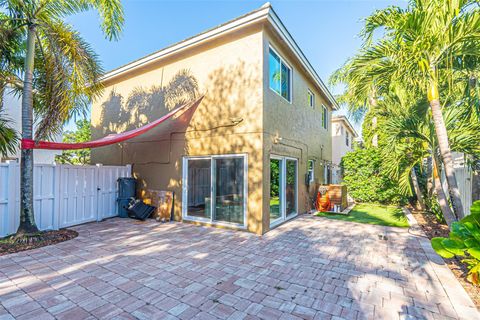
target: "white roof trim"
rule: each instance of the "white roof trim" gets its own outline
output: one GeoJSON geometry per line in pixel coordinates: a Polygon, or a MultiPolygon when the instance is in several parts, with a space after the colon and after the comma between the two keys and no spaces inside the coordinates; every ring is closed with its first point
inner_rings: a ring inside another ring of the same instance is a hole
{"type": "Polygon", "coordinates": [[[296,57],[302,64],[306,69],[309,74],[315,81],[317,85],[321,88],[323,92],[331,103],[333,107],[333,109],[338,110],[339,106],[337,102],[316,72],[291,35],[283,24],[278,16],[271,7],[268,15],[269,21],[285,42],[288,46],[290,50],[294,53],[296,57]]]}
{"type": "Polygon", "coordinates": [[[332,122],[338,122],[343,121],[351,132],[352,132],[355,138],[359,137],[358,133],[356,131],[352,125],[351,124],[347,117],[343,115],[339,116],[335,116],[332,118],[332,122]]]}
{"type": "Polygon", "coordinates": [[[207,40],[210,40],[220,36],[227,32],[233,31],[255,23],[265,19],[270,23],[285,42],[301,63],[315,82],[323,92],[335,110],[339,109],[338,103],[325,85],[285,27],[270,5],[265,4],[264,6],[248,14],[200,34],[180,42],[154,53],[113,70],[106,73],[101,79],[102,82],[109,81],[126,73],[133,71],[195,45],[207,40]]]}
{"type": "Polygon", "coordinates": [[[182,50],[202,42],[208,39],[212,39],[226,32],[234,30],[249,25],[266,18],[268,16],[269,8],[260,8],[262,9],[252,12],[252,13],[220,26],[185,40],[142,58],[115,69],[105,74],[101,79],[102,82],[110,80],[125,73],[147,65],[182,50]]]}

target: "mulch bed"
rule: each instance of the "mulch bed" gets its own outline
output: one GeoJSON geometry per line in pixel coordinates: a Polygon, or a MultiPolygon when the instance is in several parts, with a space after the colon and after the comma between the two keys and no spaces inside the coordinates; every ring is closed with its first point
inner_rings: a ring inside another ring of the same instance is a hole
{"type": "Polygon", "coordinates": [[[78,236],[78,234],[76,231],[67,229],[62,229],[60,230],[48,231],[42,232],[37,236],[34,237],[38,238],[32,243],[16,243],[12,241],[12,237],[5,238],[0,240],[0,256],[23,251],[29,250],[46,246],[70,240],[78,236]]]}
{"type": "MultiPolygon", "coordinates": [[[[436,217],[432,214],[419,211],[410,210],[428,238],[432,239],[434,237],[448,237],[449,229],[447,225],[439,222],[436,217]]],[[[471,298],[478,309],[480,309],[480,287],[475,286],[466,280],[468,270],[464,264],[457,258],[450,259],[443,259],[452,271],[471,298]]]]}

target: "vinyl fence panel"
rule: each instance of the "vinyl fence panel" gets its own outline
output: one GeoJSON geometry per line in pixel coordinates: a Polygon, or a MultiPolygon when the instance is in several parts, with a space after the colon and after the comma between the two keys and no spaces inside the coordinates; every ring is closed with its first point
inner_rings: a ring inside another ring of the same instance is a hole
{"type": "MultiPolygon", "coordinates": [[[[454,170],[457,181],[458,187],[460,193],[462,204],[464,208],[463,216],[466,216],[470,214],[470,208],[472,204],[472,197],[473,187],[472,183],[473,177],[473,170],[468,164],[465,158],[465,155],[461,153],[453,152],[454,166],[454,170]]],[[[441,179],[444,190],[447,195],[449,194],[448,185],[446,179],[444,170],[442,170],[441,179]]]]}
{"type": "MultiPolygon", "coordinates": [[[[121,177],[130,177],[131,171],[131,166],[84,166],[39,164],[34,166],[34,210],[36,223],[40,230],[58,229],[115,216],[118,214],[116,200],[118,192],[117,187],[117,179],[121,177]]],[[[16,232],[19,224],[20,201],[20,171],[19,164],[15,162],[0,163],[0,238],[16,232]]]]}

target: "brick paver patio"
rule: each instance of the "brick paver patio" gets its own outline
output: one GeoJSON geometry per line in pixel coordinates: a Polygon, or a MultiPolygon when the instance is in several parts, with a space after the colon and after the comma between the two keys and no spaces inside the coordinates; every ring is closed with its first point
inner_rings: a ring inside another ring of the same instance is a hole
{"type": "Polygon", "coordinates": [[[160,224],[155,222],[139,223],[132,220],[115,219],[76,227],[80,235],[71,241],[31,251],[0,257],[0,319],[64,319],[105,318],[128,319],[399,319],[448,319],[453,318],[478,319],[478,313],[454,277],[430,250],[426,239],[415,236],[402,229],[351,223],[307,216],[302,216],[261,237],[246,233],[178,223],[160,224]]]}

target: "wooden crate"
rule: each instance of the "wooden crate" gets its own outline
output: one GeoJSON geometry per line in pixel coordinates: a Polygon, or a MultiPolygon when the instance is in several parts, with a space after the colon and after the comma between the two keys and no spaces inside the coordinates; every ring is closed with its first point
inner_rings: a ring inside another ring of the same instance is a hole
{"type": "Polygon", "coordinates": [[[140,198],[146,203],[156,207],[156,209],[150,218],[154,218],[158,221],[170,221],[172,214],[174,197],[174,193],[170,191],[165,191],[149,189],[141,190],[140,198]]]}
{"type": "Polygon", "coordinates": [[[332,206],[334,205],[338,205],[340,206],[340,210],[343,211],[348,206],[347,197],[347,190],[346,186],[340,185],[332,184],[327,186],[328,188],[328,193],[332,206]]]}

